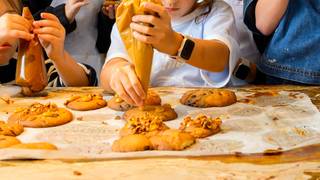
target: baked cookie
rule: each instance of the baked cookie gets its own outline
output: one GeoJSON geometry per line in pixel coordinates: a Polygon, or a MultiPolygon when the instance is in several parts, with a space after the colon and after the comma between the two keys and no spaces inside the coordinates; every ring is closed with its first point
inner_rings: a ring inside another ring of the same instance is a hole
{"type": "Polygon", "coordinates": [[[126,121],[132,118],[138,119],[136,118],[142,118],[148,116],[152,118],[159,118],[163,120],[163,121],[167,121],[172,120],[177,118],[177,113],[171,107],[171,105],[167,104],[165,104],[161,106],[148,106],[138,107],[131,109],[124,113],[123,117],[126,121]]]}
{"type": "Polygon", "coordinates": [[[107,102],[104,100],[102,95],[96,94],[89,94],[85,95],[73,96],[64,103],[66,106],[67,107],[73,110],[82,111],[86,111],[98,109],[102,108],[106,106],[107,106],[107,102]]]}
{"type": "Polygon", "coordinates": [[[0,148],[6,148],[14,145],[17,144],[21,143],[17,138],[10,136],[6,136],[0,135],[0,148]]]}
{"type": "Polygon", "coordinates": [[[16,124],[8,124],[3,121],[0,121],[0,135],[9,136],[17,136],[21,134],[24,130],[23,126],[19,124],[15,123],[16,124]]]}
{"type": "Polygon", "coordinates": [[[179,131],[181,130],[175,130],[171,129],[162,132],[159,134],[150,138],[150,140],[154,149],[157,150],[170,150],[178,151],[183,150],[192,145],[195,143],[195,138],[188,133],[184,132],[179,131]]]}
{"type": "Polygon", "coordinates": [[[188,91],[184,94],[180,100],[181,103],[188,106],[204,108],[211,107],[221,107],[228,106],[237,102],[237,99],[235,94],[233,91],[220,89],[203,89],[199,90],[192,90],[188,91]]]}
{"type": "Polygon", "coordinates": [[[21,149],[26,149],[43,150],[55,150],[59,149],[54,145],[49,143],[25,143],[21,144],[17,144],[12,146],[10,146],[10,148],[21,149]]]}
{"type": "Polygon", "coordinates": [[[185,132],[186,132],[190,133],[193,137],[198,138],[204,138],[212,135],[217,133],[221,130],[220,126],[222,123],[221,119],[220,118],[216,118],[214,119],[210,117],[208,117],[204,115],[199,115],[194,119],[193,119],[190,117],[188,117],[184,118],[184,120],[181,124],[179,129],[185,132]]]}
{"type": "MultiPolygon", "coordinates": [[[[136,106],[129,104],[123,100],[117,95],[116,95],[109,101],[108,102],[108,107],[114,110],[119,111],[127,111],[130,109],[134,108],[136,106]]],[[[152,91],[148,91],[147,96],[144,103],[146,105],[161,105],[161,99],[159,95],[156,92],[152,91]]]]}
{"type": "Polygon", "coordinates": [[[161,118],[157,117],[153,118],[153,117],[147,114],[144,116],[136,118],[132,118],[128,120],[126,124],[120,131],[120,136],[125,136],[133,134],[142,134],[148,136],[146,137],[150,137],[157,134],[162,131],[169,129],[169,127],[165,124],[163,122],[161,118]]]}
{"type": "Polygon", "coordinates": [[[152,150],[152,145],[149,139],[144,135],[138,134],[133,134],[135,135],[130,135],[122,137],[118,140],[114,141],[113,145],[112,146],[112,151],[117,152],[128,152],[139,151],[152,150]]]}
{"type": "Polygon", "coordinates": [[[9,124],[13,124],[16,123],[21,125],[25,127],[40,128],[51,127],[65,124],[71,121],[73,117],[71,113],[67,110],[63,108],[59,108],[54,104],[48,104],[44,105],[39,103],[35,103],[30,106],[31,107],[19,109],[13,114],[9,117],[8,122],[9,124]]]}

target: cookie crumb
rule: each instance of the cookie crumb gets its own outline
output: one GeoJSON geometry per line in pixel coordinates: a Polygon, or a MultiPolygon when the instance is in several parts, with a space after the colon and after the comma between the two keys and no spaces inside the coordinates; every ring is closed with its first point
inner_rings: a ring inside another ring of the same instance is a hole
{"type": "Polygon", "coordinates": [[[78,122],[79,121],[83,121],[83,117],[81,116],[79,117],[77,117],[78,122]]]}
{"type": "Polygon", "coordinates": [[[76,176],[81,176],[83,174],[81,172],[77,171],[73,171],[73,174],[76,176]]]}
{"type": "Polygon", "coordinates": [[[121,116],[115,116],[115,118],[113,119],[117,120],[121,120],[121,116]]]}
{"type": "Polygon", "coordinates": [[[234,155],[237,157],[242,157],[243,155],[243,153],[241,152],[236,151],[235,153],[234,151],[234,155]]]}

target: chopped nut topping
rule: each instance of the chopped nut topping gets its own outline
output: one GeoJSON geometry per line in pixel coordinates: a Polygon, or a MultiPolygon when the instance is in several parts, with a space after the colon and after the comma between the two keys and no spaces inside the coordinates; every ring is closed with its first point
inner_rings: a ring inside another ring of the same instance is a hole
{"type": "Polygon", "coordinates": [[[205,115],[201,114],[197,116],[197,117],[193,119],[189,116],[185,117],[183,122],[181,124],[180,129],[186,129],[186,128],[191,126],[196,127],[208,129],[217,129],[222,123],[221,119],[219,117],[215,118],[214,119],[205,115]]]}
{"type": "Polygon", "coordinates": [[[86,95],[81,95],[73,96],[64,103],[65,105],[69,104],[69,103],[74,101],[85,102],[89,102],[96,99],[101,100],[103,99],[102,95],[98,94],[88,94],[86,95]]]}
{"type": "Polygon", "coordinates": [[[54,112],[58,111],[58,108],[56,104],[50,103],[49,103],[45,105],[39,103],[35,103],[33,104],[27,108],[19,108],[15,111],[17,112],[21,112],[25,114],[41,114],[45,112],[54,112]]]}
{"type": "Polygon", "coordinates": [[[166,125],[164,124],[162,119],[159,117],[151,117],[148,115],[143,116],[145,117],[137,118],[131,118],[128,122],[126,126],[134,131],[135,134],[139,134],[143,133],[148,132],[159,130],[160,131],[166,129],[166,125]]]}

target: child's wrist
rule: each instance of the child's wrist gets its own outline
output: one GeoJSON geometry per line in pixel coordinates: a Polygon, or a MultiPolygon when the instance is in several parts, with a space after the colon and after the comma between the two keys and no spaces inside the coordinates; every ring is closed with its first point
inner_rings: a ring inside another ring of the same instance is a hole
{"type": "Polygon", "coordinates": [[[176,32],[174,32],[174,42],[176,43],[172,43],[172,45],[170,49],[170,52],[168,52],[168,55],[172,56],[176,56],[181,45],[183,41],[184,37],[180,34],[176,32]]]}

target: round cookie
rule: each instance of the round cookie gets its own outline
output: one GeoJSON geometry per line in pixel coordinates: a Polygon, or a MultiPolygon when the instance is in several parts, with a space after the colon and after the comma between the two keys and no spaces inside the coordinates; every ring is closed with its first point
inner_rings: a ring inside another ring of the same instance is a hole
{"type": "Polygon", "coordinates": [[[195,138],[188,133],[182,132],[178,130],[175,130],[172,129],[164,131],[158,135],[154,136],[151,137],[150,140],[154,149],[157,150],[170,150],[179,151],[183,150],[192,145],[195,143],[195,138]]]}
{"type": "Polygon", "coordinates": [[[0,135],[0,148],[6,148],[12,146],[16,144],[20,144],[21,143],[17,138],[10,136],[6,136],[0,135]]]}
{"type": "Polygon", "coordinates": [[[172,120],[177,118],[177,113],[171,107],[171,105],[167,104],[165,104],[161,106],[150,106],[138,107],[131,109],[124,113],[123,117],[126,121],[132,118],[138,119],[136,118],[142,118],[146,116],[150,116],[152,118],[159,118],[163,120],[163,121],[167,121],[172,120]]]}
{"type": "Polygon", "coordinates": [[[82,111],[86,111],[99,109],[104,107],[107,106],[107,102],[103,99],[102,95],[96,94],[86,94],[88,95],[74,96],[72,97],[63,104],[67,105],[65,106],[73,110],[82,111]]]}
{"type": "Polygon", "coordinates": [[[67,110],[63,108],[59,108],[54,104],[48,104],[44,105],[39,103],[35,103],[30,106],[31,107],[21,109],[16,112],[9,117],[8,122],[9,124],[13,124],[16,123],[21,125],[25,127],[39,128],[43,128],[56,126],[65,124],[71,121],[73,117],[70,111],[67,110]]]}
{"type": "Polygon", "coordinates": [[[23,126],[19,124],[15,123],[16,124],[8,124],[3,121],[0,121],[0,135],[9,136],[17,136],[21,134],[24,130],[23,126]]]}
{"type": "MultiPolygon", "coordinates": [[[[119,111],[127,111],[130,109],[134,108],[136,106],[129,104],[123,100],[117,95],[116,95],[109,101],[108,102],[108,107],[114,110],[119,111]]],[[[152,91],[148,91],[147,96],[144,103],[146,105],[161,105],[161,99],[159,95],[156,92],[152,91]]]]}
{"type": "Polygon", "coordinates": [[[188,91],[184,94],[180,100],[181,103],[188,106],[204,108],[211,107],[222,107],[227,106],[233,104],[237,102],[237,99],[235,94],[233,91],[220,89],[202,89],[200,90],[192,90],[188,91]]]}
{"type": "Polygon", "coordinates": [[[221,119],[219,118],[215,118],[215,119],[208,117],[204,115],[200,115],[193,119],[190,117],[186,117],[182,123],[181,124],[179,129],[185,132],[190,133],[193,137],[198,138],[204,138],[220,132],[221,129],[220,126],[222,123],[221,119]]]}
{"type": "Polygon", "coordinates": [[[19,149],[26,149],[43,150],[55,150],[59,149],[54,145],[49,143],[25,143],[21,144],[17,144],[12,146],[10,146],[10,148],[19,149]]]}
{"type": "Polygon", "coordinates": [[[128,120],[126,124],[120,131],[120,136],[125,136],[135,134],[142,134],[148,136],[146,137],[150,137],[158,134],[160,132],[169,129],[169,127],[165,124],[163,122],[159,117],[153,118],[150,115],[146,114],[145,116],[137,118],[132,118],[128,120]]]}
{"type": "Polygon", "coordinates": [[[138,151],[153,150],[152,145],[148,138],[146,136],[139,134],[133,134],[135,135],[130,135],[123,137],[118,140],[114,141],[113,145],[112,146],[112,151],[117,152],[131,152],[138,151]]]}

